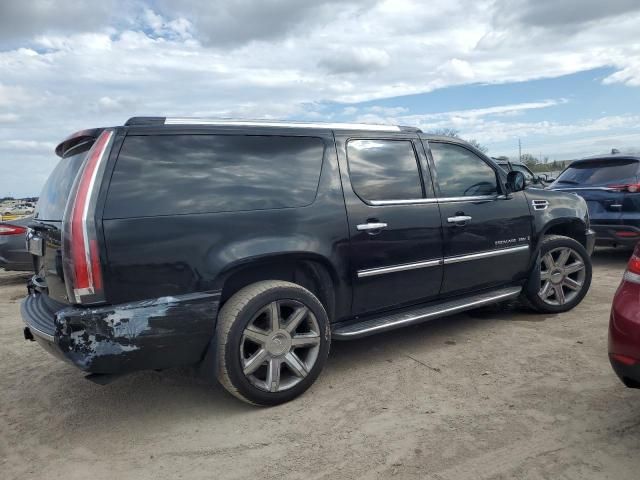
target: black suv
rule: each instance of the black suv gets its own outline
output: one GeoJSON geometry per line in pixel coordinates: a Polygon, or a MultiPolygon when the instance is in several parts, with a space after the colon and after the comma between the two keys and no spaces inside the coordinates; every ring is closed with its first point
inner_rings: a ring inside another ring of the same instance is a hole
{"type": "Polygon", "coordinates": [[[47,350],[81,368],[98,382],[128,371],[195,365],[217,377],[232,394],[255,405],[276,405],[298,396],[314,382],[326,362],[331,340],[354,339],[489,304],[520,297],[539,312],[565,312],[580,303],[590,286],[593,238],[585,201],[576,195],[538,190],[525,191],[521,172],[506,173],[491,160],[462,140],[424,134],[416,128],[353,124],[303,124],[144,117],[131,119],[123,126],[80,131],[65,140],[55,149],[61,160],[44,187],[27,239],[37,267],[22,306],[26,339],[39,341],[47,350]]]}
{"type": "Polygon", "coordinates": [[[584,198],[587,202],[593,229],[596,233],[596,241],[597,245],[634,246],[640,239],[640,156],[623,154],[615,151],[610,154],[586,158],[572,162],[559,176],[549,189],[574,193],[584,198]]]}

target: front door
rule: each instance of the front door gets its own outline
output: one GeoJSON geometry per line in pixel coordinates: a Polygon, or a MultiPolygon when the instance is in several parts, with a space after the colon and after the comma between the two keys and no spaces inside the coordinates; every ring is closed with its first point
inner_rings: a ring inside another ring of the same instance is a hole
{"type": "Polygon", "coordinates": [[[425,152],[415,134],[390,138],[352,137],[345,135],[336,137],[340,161],[342,180],[350,232],[350,252],[353,293],[353,315],[359,315],[435,299],[439,293],[442,277],[442,237],[440,216],[437,202],[434,198],[432,183],[429,177],[425,152]]]}
{"type": "Polygon", "coordinates": [[[532,217],[523,191],[506,195],[495,166],[461,144],[441,142],[429,142],[435,172],[434,176],[443,226],[444,248],[444,271],[441,296],[449,296],[514,283],[527,277],[531,254],[531,229],[532,217]]]}

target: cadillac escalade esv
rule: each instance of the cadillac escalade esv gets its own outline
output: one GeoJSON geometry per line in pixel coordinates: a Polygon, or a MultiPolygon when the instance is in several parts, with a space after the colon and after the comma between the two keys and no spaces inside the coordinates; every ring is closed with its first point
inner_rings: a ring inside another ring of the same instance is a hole
{"type": "Polygon", "coordinates": [[[359,338],[493,303],[520,298],[533,309],[549,314],[565,312],[581,302],[592,281],[590,257],[594,242],[585,201],[573,194],[524,188],[522,172],[504,172],[493,161],[462,140],[425,134],[415,128],[384,125],[260,122],[134,116],[122,126],[81,131],[65,139],[55,150],[60,160],[43,189],[26,241],[36,269],[22,307],[25,339],[38,341],[47,350],[100,380],[131,371],[196,365],[218,379],[234,396],[257,405],[273,405],[293,399],[310,387],[324,366],[331,341],[359,338]]]}

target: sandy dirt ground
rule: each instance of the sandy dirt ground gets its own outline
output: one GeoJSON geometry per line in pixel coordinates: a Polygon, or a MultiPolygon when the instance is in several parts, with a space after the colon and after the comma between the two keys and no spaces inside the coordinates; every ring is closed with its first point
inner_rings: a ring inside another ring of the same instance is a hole
{"type": "Polygon", "coordinates": [[[334,343],[328,365],[316,384],[302,397],[286,405],[268,409],[251,408],[184,369],[132,374],[104,387],[85,380],[80,372],[50,356],[35,343],[23,341],[18,305],[23,296],[25,275],[0,272],[0,479],[279,479],[361,479],[386,478],[435,479],[640,479],[640,392],[624,388],[610,369],[606,353],[607,326],[610,303],[630,252],[604,249],[594,254],[594,278],[590,293],[578,308],[561,316],[539,316],[514,307],[490,308],[352,342],[334,343]]]}

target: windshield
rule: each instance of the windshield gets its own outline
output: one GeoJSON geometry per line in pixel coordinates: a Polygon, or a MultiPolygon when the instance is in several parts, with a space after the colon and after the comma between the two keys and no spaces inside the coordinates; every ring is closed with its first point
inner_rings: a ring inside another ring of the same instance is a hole
{"type": "Polygon", "coordinates": [[[558,178],[556,183],[562,183],[576,185],[611,185],[637,182],[638,161],[630,159],[623,159],[619,160],[599,160],[578,162],[568,167],[558,178]]]}

